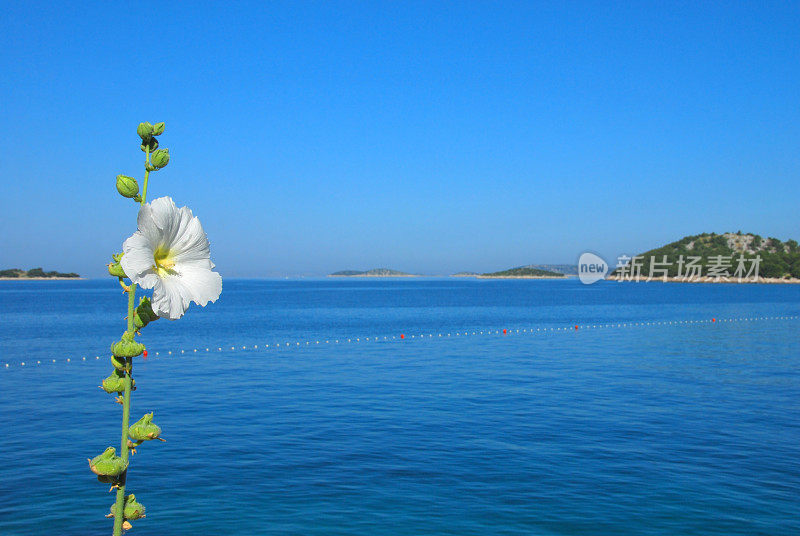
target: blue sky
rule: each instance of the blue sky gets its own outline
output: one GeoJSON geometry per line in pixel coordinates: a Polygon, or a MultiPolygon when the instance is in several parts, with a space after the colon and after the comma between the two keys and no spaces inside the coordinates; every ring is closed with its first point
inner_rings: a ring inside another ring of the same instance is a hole
{"type": "Polygon", "coordinates": [[[198,214],[212,242],[212,256],[223,276],[301,275],[383,266],[423,273],[496,270],[524,264],[572,262],[587,248],[612,259],[701,232],[745,231],[799,240],[800,155],[800,3],[698,3],[286,2],[197,3],[60,4],[7,2],[0,42],[0,117],[5,131],[0,169],[0,267],[43,267],[100,276],[109,257],[135,229],[135,206],[116,195],[113,178],[120,172],[140,176],[142,156],[134,129],[141,120],[167,122],[161,145],[170,148],[173,161],[151,179],[150,198],[169,195],[198,214]]]}

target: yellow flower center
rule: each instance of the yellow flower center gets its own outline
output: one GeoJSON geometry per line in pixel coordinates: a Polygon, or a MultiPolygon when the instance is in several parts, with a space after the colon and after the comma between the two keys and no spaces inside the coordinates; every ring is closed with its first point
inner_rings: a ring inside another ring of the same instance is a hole
{"type": "Polygon", "coordinates": [[[163,246],[159,246],[154,253],[154,268],[158,276],[162,278],[166,277],[168,275],[177,275],[177,272],[174,270],[175,264],[171,251],[163,246]]]}

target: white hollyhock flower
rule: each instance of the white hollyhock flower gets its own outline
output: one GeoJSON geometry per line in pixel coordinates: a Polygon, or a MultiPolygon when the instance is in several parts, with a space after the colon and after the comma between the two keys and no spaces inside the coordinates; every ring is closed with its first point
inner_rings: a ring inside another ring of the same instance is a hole
{"type": "Polygon", "coordinates": [[[132,282],[146,289],[153,288],[152,306],[155,313],[161,317],[174,320],[183,316],[191,301],[203,307],[209,302],[215,302],[221,294],[222,286],[221,276],[212,270],[214,266],[210,259],[209,242],[198,219],[187,206],[178,209],[170,197],[162,197],[143,205],[138,212],[138,230],[123,243],[123,256],[120,263],[125,273],[132,282]]]}

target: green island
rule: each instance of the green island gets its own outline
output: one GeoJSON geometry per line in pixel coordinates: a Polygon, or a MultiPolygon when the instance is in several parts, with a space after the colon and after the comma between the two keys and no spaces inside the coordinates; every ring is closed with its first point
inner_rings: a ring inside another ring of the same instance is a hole
{"type": "Polygon", "coordinates": [[[540,269],[528,266],[524,266],[501,271],[481,274],[476,277],[481,278],[562,278],[566,277],[564,273],[540,269]]]}
{"type": "MultiPolygon", "coordinates": [[[[732,278],[739,264],[738,258],[745,257],[745,276],[757,255],[761,259],[758,268],[758,282],[794,282],[800,278],[800,248],[797,241],[792,239],[784,241],[774,237],[764,238],[759,235],[739,231],[735,233],[705,233],[686,237],[666,245],[637,255],[637,264],[641,266],[640,273],[643,278],[649,277],[652,261],[656,263],[653,267],[658,276],[654,275],[654,280],[663,277],[661,270],[666,269],[668,278],[679,278],[679,265],[682,269],[681,276],[686,276],[686,263],[689,257],[701,257],[695,263],[701,267],[704,278],[709,272],[709,268],[725,263],[732,278]],[[683,264],[678,263],[683,256],[683,264]]],[[[627,271],[617,268],[608,275],[610,279],[619,278],[620,274],[627,271]]],[[[631,274],[629,268],[625,276],[631,274]]]]}
{"type": "Polygon", "coordinates": [[[364,271],[350,270],[345,270],[336,272],[329,274],[329,277],[415,277],[417,275],[386,268],[378,268],[364,271]]]}
{"type": "Polygon", "coordinates": [[[525,267],[531,268],[564,274],[565,275],[578,275],[578,268],[576,264],[540,264],[536,265],[529,265],[525,267]]]}
{"type": "Polygon", "coordinates": [[[54,271],[45,271],[40,267],[28,270],[16,269],[18,268],[0,270],[0,278],[5,279],[73,279],[80,278],[80,275],[76,273],[65,273],[54,271]]]}
{"type": "Polygon", "coordinates": [[[572,276],[577,275],[578,270],[576,265],[564,264],[531,264],[497,272],[487,273],[483,273],[467,271],[458,272],[450,275],[450,277],[468,277],[489,278],[493,277],[502,278],[560,278],[564,276],[572,276]]]}

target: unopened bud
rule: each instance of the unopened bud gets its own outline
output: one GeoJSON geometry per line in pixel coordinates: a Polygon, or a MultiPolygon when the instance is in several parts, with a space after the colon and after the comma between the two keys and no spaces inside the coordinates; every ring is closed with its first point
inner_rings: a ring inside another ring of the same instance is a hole
{"type": "Polygon", "coordinates": [[[108,271],[111,276],[118,277],[126,277],[124,271],[119,263],[112,263],[108,265],[108,271]]]}
{"type": "Polygon", "coordinates": [[[123,253],[113,254],[112,257],[113,262],[108,264],[108,271],[110,275],[117,277],[126,277],[126,275],[120,264],[121,259],[124,255],[123,253]]]}
{"type": "Polygon", "coordinates": [[[117,476],[126,470],[128,464],[122,458],[117,456],[114,447],[108,447],[103,453],[89,460],[90,470],[96,474],[110,477],[117,476]]]}
{"type": "Polygon", "coordinates": [[[121,340],[116,342],[111,345],[111,351],[116,356],[125,358],[138,356],[145,350],[145,346],[139,343],[134,340],[134,333],[126,331],[122,336],[121,340]]]}
{"type": "Polygon", "coordinates": [[[136,180],[131,177],[123,175],[118,175],[116,179],[116,187],[119,193],[124,197],[129,198],[133,198],[139,194],[139,186],[136,180]]]}
{"type": "Polygon", "coordinates": [[[153,125],[153,136],[157,136],[163,133],[165,129],[165,124],[164,122],[160,122],[153,125]]]}
{"type": "Polygon", "coordinates": [[[128,370],[129,368],[126,358],[122,358],[112,355],[111,360],[112,364],[116,370],[122,370],[120,371],[128,370]]]}
{"type": "MultiPolygon", "coordinates": [[[[125,375],[123,371],[115,369],[109,376],[102,381],[101,388],[108,393],[122,393],[125,389],[125,375]]],[[[131,378],[132,389],[135,389],[135,379],[131,378]]]]}
{"type": "MultiPolygon", "coordinates": [[[[123,517],[127,520],[134,520],[145,517],[145,507],[136,501],[135,495],[131,494],[125,497],[125,501],[123,509],[123,517]]],[[[110,515],[106,517],[115,517],[116,513],[116,503],[110,507],[110,515]]]]}
{"type": "Polygon", "coordinates": [[[143,328],[149,323],[158,319],[159,318],[153,310],[149,297],[143,297],[134,312],[134,325],[137,330],[143,328]]]}
{"type": "Polygon", "coordinates": [[[139,124],[137,129],[137,133],[143,141],[147,141],[153,136],[154,132],[154,128],[152,124],[148,122],[144,122],[139,124]]]}
{"type": "Polygon", "coordinates": [[[156,169],[160,169],[164,167],[169,163],[170,157],[169,153],[169,149],[157,149],[152,153],[151,158],[151,163],[156,169]]]}
{"type": "Polygon", "coordinates": [[[153,412],[146,414],[138,421],[129,427],[129,437],[136,441],[143,441],[157,439],[161,433],[161,428],[152,422],[153,416],[153,412]]]}

